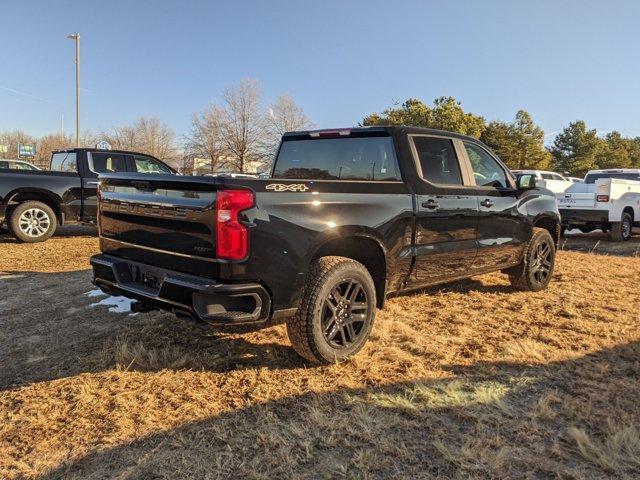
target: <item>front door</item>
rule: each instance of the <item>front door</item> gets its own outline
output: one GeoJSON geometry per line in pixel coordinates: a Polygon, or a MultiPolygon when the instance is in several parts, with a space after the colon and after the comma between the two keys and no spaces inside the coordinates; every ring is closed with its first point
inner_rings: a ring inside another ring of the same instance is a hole
{"type": "Polygon", "coordinates": [[[522,252],[530,233],[530,228],[525,210],[526,206],[520,206],[517,189],[513,180],[500,163],[486,150],[478,144],[471,142],[464,141],[463,145],[471,166],[477,187],[476,196],[479,212],[477,233],[478,247],[478,253],[473,265],[473,269],[481,270],[517,264],[522,257],[522,252]]]}
{"type": "Polygon", "coordinates": [[[427,285],[451,278],[464,276],[473,263],[477,251],[476,232],[478,217],[478,206],[474,187],[469,184],[462,171],[457,153],[461,147],[457,148],[455,142],[460,142],[450,138],[426,135],[410,135],[411,146],[419,175],[415,188],[416,194],[415,264],[408,286],[427,285]]]}

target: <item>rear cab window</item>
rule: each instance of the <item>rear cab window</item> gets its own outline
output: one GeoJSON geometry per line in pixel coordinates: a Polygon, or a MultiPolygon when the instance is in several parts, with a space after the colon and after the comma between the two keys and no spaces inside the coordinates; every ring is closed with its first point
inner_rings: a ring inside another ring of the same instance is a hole
{"type": "Polygon", "coordinates": [[[50,170],[52,171],[68,173],[78,173],[76,152],[57,152],[52,155],[50,166],[50,170]]]}
{"type": "Polygon", "coordinates": [[[284,138],[274,165],[272,178],[291,179],[360,181],[402,181],[395,154],[392,138],[388,136],[364,136],[360,137],[292,139],[284,138]]]}

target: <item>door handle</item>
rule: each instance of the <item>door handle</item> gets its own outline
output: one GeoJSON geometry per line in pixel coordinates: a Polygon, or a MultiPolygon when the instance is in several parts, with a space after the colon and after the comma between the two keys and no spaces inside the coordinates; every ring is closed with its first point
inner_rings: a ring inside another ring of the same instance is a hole
{"type": "Polygon", "coordinates": [[[486,199],[480,202],[481,207],[482,206],[488,208],[493,206],[494,204],[494,202],[493,201],[489,199],[486,199]]]}
{"type": "Polygon", "coordinates": [[[439,203],[435,200],[434,199],[430,199],[422,203],[422,207],[430,209],[435,209],[439,207],[439,203]]]}

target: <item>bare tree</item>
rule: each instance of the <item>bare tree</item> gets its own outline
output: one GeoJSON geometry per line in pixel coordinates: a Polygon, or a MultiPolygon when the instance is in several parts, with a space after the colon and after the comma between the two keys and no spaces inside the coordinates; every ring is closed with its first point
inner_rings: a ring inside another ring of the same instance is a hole
{"type": "Polygon", "coordinates": [[[275,155],[282,135],[287,132],[303,130],[313,128],[314,124],[310,121],[302,109],[290,95],[281,95],[277,100],[275,104],[271,105],[268,109],[265,122],[266,126],[265,145],[266,155],[272,159],[275,155]]]}
{"type": "Polygon", "coordinates": [[[45,135],[38,140],[36,155],[34,159],[34,164],[42,168],[48,168],[51,157],[51,153],[56,150],[61,150],[75,147],[75,138],[70,135],[66,135],[62,133],[45,135]]]}
{"type": "Polygon", "coordinates": [[[155,116],[150,117],[141,117],[135,121],[133,125],[113,128],[111,132],[104,132],[100,135],[107,140],[115,149],[132,150],[148,154],[170,163],[175,163],[179,156],[177,151],[174,131],[155,116]]]}
{"type": "Polygon", "coordinates": [[[185,149],[187,155],[191,157],[191,164],[194,158],[208,159],[210,171],[215,172],[220,164],[225,160],[226,145],[224,141],[222,124],[223,114],[221,107],[212,104],[199,113],[193,115],[190,135],[186,136],[185,149]]]}
{"type": "Polygon", "coordinates": [[[263,160],[263,149],[265,130],[265,124],[260,105],[260,85],[255,79],[244,79],[236,86],[228,88],[223,93],[223,105],[221,109],[222,119],[221,128],[226,153],[233,165],[234,169],[239,172],[246,172],[257,163],[263,160]]]}
{"type": "Polygon", "coordinates": [[[7,145],[7,152],[0,151],[0,158],[18,159],[18,144],[35,144],[36,140],[34,137],[20,130],[16,130],[12,131],[6,131],[0,132],[0,145],[7,145]]]}

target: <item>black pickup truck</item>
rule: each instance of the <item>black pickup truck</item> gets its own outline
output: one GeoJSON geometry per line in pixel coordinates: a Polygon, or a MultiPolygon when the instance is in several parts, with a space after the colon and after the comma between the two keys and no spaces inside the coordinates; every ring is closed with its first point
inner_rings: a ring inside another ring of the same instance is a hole
{"type": "Polygon", "coordinates": [[[269,179],[156,176],[152,178],[134,174],[106,174],[100,176],[99,230],[102,254],[91,257],[95,284],[105,292],[135,299],[134,309],[144,311],[159,308],[216,325],[251,323],[262,326],[285,320],[294,349],[309,361],[325,363],[343,359],[361,349],[372,328],[376,309],[383,307],[387,295],[498,270],[506,272],[515,288],[537,291],[546,288],[552,275],[560,222],[554,195],[546,190],[537,188],[533,176],[523,175],[516,182],[504,164],[484,145],[475,139],[441,131],[409,127],[377,127],[287,133],[283,138],[269,179]]]}
{"type": "Polygon", "coordinates": [[[67,150],[53,152],[49,171],[31,170],[22,170],[6,167],[0,162],[0,225],[6,222],[7,227],[14,237],[21,241],[30,243],[44,241],[53,235],[58,225],[78,223],[96,223],[98,173],[125,172],[176,174],[173,169],[156,158],[135,152],[81,148],[67,150]]]}

